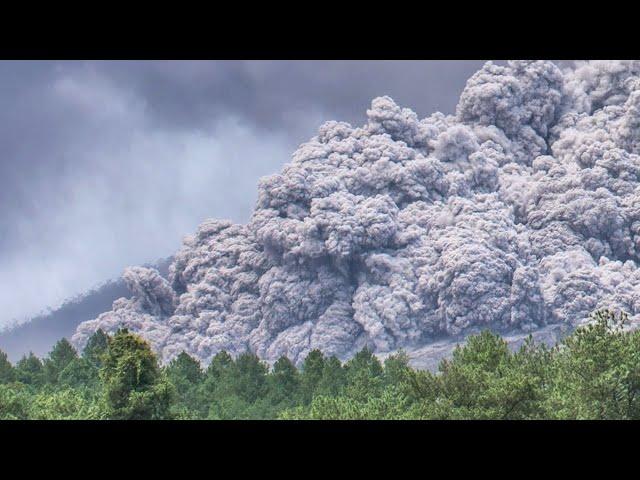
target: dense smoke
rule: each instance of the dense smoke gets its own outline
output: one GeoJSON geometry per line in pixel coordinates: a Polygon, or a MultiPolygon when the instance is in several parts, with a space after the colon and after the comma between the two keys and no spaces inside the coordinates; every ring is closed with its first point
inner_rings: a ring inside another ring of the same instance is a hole
{"type": "Polygon", "coordinates": [[[206,362],[222,348],[235,354],[249,350],[270,361],[284,354],[298,362],[314,347],[343,358],[367,344],[379,352],[424,345],[437,339],[487,327],[505,331],[529,331],[560,323],[575,325],[599,306],[625,310],[635,322],[640,318],[640,62],[585,62],[563,72],[551,62],[516,61],[500,67],[489,62],[467,82],[454,116],[436,113],[424,119],[385,96],[373,100],[365,125],[357,128],[340,121],[322,124],[316,137],[299,147],[281,173],[262,179],[255,211],[247,226],[212,220],[205,221],[176,255],[167,281],[151,268],[129,268],[123,276],[134,296],[114,302],[113,310],[80,325],[73,339],[79,347],[99,327],[110,333],[123,325],[149,339],[165,361],[184,350],[206,362]]]}

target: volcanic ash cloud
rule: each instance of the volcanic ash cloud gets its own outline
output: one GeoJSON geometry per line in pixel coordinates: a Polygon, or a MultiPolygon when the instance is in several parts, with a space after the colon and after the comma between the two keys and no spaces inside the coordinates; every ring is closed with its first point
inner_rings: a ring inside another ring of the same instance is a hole
{"type": "Polygon", "coordinates": [[[422,120],[411,110],[397,106],[389,96],[374,99],[362,128],[332,121],[321,126],[316,137],[299,147],[281,173],[261,179],[256,209],[247,225],[207,219],[176,255],[167,281],[152,269],[132,267],[123,274],[133,297],[115,301],[112,310],[80,325],[73,339],[80,348],[98,327],[110,333],[124,326],[150,340],[165,362],[184,351],[206,362],[221,349],[235,354],[249,350],[270,361],[284,354],[298,363],[313,348],[344,358],[366,344],[380,352],[424,345],[439,338],[489,327],[503,331],[529,331],[558,323],[577,324],[599,306],[625,310],[634,322],[640,322],[640,62],[586,62],[563,72],[551,62],[516,61],[500,67],[490,62],[468,80],[454,115],[436,113],[422,120]]]}

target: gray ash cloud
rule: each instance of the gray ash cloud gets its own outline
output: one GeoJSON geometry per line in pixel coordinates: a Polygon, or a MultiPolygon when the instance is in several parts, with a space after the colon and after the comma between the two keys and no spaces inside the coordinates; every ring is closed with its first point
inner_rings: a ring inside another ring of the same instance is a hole
{"type": "Polygon", "coordinates": [[[380,352],[424,345],[442,336],[454,336],[485,327],[511,331],[529,331],[560,323],[577,324],[598,307],[621,309],[640,322],[640,62],[598,61],[577,64],[564,70],[548,61],[515,61],[503,66],[488,63],[468,80],[454,115],[435,113],[423,119],[386,96],[374,99],[361,127],[333,121],[323,124],[314,138],[300,146],[280,173],[261,179],[255,211],[246,225],[207,219],[176,255],[167,281],[151,268],[132,267],[123,276],[134,296],[114,302],[113,310],[80,325],[72,340],[80,347],[98,327],[111,332],[123,325],[149,339],[166,362],[184,350],[206,362],[222,348],[236,354],[250,349],[269,361],[285,354],[298,363],[314,347],[344,358],[365,344],[380,352]]]}

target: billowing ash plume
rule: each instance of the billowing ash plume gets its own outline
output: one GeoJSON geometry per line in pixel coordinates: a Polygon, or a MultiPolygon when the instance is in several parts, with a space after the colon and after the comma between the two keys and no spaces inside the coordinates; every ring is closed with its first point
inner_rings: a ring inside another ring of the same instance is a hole
{"type": "Polygon", "coordinates": [[[341,122],[326,122],[313,139],[300,147],[280,173],[261,180],[256,208],[247,226],[212,220],[205,221],[177,254],[167,281],[150,268],[130,268],[124,273],[134,297],[115,301],[113,310],[81,325],[73,339],[80,347],[97,327],[111,332],[123,325],[149,339],[166,362],[183,350],[206,362],[222,348],[237,354],[248,349],[271,361],[283,354],[298,362],[314,347],[344,358],[366,344],[381,352],[426,344],[436,339],[487,327],[508,331],[528,331],[559,323],[577,324],[598,307],[623,309],[638,323],[640,315],[640,62],[589,62],[563,72],[550,62],[516,62],[502,66],[488,63],[468,81],[454,116],[436,113],[422,120],[386,96],[373,100],[366,124],[358,129],[341,122]]]}

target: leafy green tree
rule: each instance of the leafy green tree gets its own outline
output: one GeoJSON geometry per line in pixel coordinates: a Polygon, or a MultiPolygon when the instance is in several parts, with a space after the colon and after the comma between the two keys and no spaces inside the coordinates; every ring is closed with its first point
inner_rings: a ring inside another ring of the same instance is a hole
{"type": "Polygon", "coordinates": [[[82,357],[90,362],[98,368],[102,367],[102,356],[107,352],[109,338],[102,329],[98,329],[95,333],[90,336],[82,353],[82,357]]]}
{"type": "Polygon", "coordinates": [[[301,385],[301,390],[302,400],[305,405],[310,403],[323,376],[325,361],[323,353],[317,349],[313,349],[307,356],[304,361],[302,366],[301,385]]]}
{"type": "Polygon", "coordinates": [[[59,374],[73,361],[79,357],[75,349],[65,337],[56,343],[44,362],[44,370],[46,381],[53,384],[57,384],[59,374]]]}
{"type": "Polygon", "coordinates": [[[82,394],[80,391],[72,389],[65,389],[61,390],[37,392],[30,400],[28,407],[28,414],[30,419],[56,420],[71,420],[94,419],[100,419],[104,418],[104,413],[100,407],[99,403],[82,394]]]}
{"type": "Polygon", "coordinates": [[[28,356],[23,356],[17,363],[15,368],[16,380],[27,385],[39,386],[43,384],[45,379],[43,365],[40,359],[31,352],[30,352],[28,356]]]}
{"type": "Polygon", "coordinates": [[[0,350],[0,384],[4,384],[9,383],[15,381],[16,375],[15,370],[13,366],[9,361],[6,353],[0,350]]]}
{"type": "Polygon", "coordinates": [[[330,397],[319,395],[314,398],[310,406],[306,408],[302,407],[286,410],[280,415],[281,419],[341,420],[380,420],[405,419],[408,406],[407,399],[396,389],[392,387],[386,389],[378,396],[368,396],[363,402],[353,398],[344,396],[330,397]]]}
{"type": "Polygon", "coordinates": [[[212,420],[229,420],[250,419],[249,411],[251,407],[251,404],[235,394],[226,393],[226,394],[213,397],[212,401],[209,407],[207,419],[212,420]]]}
{"type": "Polygon", "coordinates": [[[0,420],[19,420],[28,419],[29,415],[28,413],[29,395],[24,385],[18,384],[14,384],[10,385],[6,384],[0,384],[0,420]]]}
{"type": "Polygon", "coordinates": [[[103,383],[106,408],[108,417],[114,419],[164,419],[170,417],[169,412],[174,392],[169,382],[162,377],[156,358],[148,343],[136,335],[129,333],[127,329],[122,329],[109,339],[108,349],[103,358],[103,365],[100,371],[100,376],[103,383]]]}

